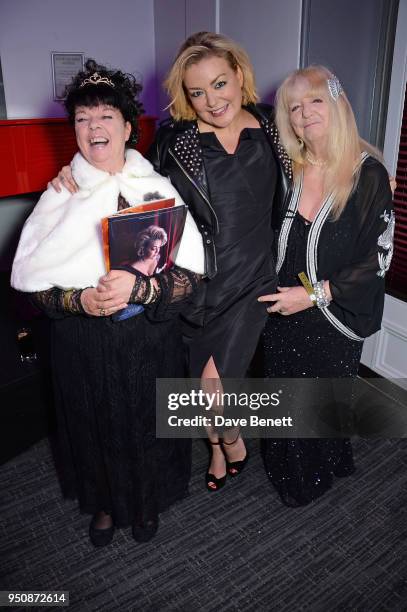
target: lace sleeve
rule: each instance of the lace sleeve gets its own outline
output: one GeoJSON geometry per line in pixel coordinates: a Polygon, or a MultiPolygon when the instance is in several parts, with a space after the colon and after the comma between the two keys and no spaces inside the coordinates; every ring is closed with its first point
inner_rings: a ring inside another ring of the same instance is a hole
{"type": "Polygon", "coordinates": [[[135,271],[136,280],[128,303],[140,303],[149,306],[150,313],[154,313],[154,318],[166,318],[180,313],[188,302],[188,298],[195,290],[202,276],[178,266],[175,266],[169,270],[162,272],[152,277],[148,277],[137,271],[135,271]],[[156,287],[153,279],[158,283],[156,287]]]}
{"type": "Polygon", "coordinates": [[[202,277],[203,276],[175,265],[170,271],[159,273],[156,277],[159,285],[160,297],[160,301],[168,305],[171,304],[176,304],[186,300],[195,290],[202,277]]]}
{"type": "Polygon", "coordinates": [[[51,289],[28,294],[30,300],[50,318],[62,318],[68,314],[85,314],[85,312],[80,301],[82,290],[76,290],[72,289],[68,290],[64,290],[56,287],[51,288],[51,289]]]}

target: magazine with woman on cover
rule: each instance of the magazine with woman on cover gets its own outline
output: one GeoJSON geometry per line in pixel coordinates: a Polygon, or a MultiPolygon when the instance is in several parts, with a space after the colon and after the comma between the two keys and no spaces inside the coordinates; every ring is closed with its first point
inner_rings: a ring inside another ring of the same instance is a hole
{"type": "MultiPolygon", "coordinates": [[[[172,198],[146,203],[121,211],[102,220],[102,229],[106,267],[108,271],[112,269],[124,269],[128,271],[137,270],[147,276],[151,276],[171,267],[176,257],[185,223],[187,209],[185,205],[174,206],[175,202],[172,198]]],[[[134,304],[121,311],[114,316],[114,320],[121,320],[142,312],[143,306],[134,304]]]]}

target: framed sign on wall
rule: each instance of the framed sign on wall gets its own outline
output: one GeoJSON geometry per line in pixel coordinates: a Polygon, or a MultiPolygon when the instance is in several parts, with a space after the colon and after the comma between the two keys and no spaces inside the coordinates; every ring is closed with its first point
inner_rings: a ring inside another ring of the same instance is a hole
{"type": "Polygon", "coordinates": [[[52,67],[53,87],[53,96],[54,100],[64,100],[66,86],[69,85],[73,78],[84,66],[84,54],[76,52],[51,52],[52,67]]]}

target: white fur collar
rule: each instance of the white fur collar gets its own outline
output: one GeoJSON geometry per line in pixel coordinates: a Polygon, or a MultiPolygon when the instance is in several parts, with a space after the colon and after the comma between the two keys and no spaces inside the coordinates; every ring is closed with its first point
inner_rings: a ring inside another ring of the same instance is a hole
{"type": "MultiPolygon", "coordinates": [[[[44,193],[25,224],[14,260],[11,281],[13,287],[22,291],[31,292],[48,289],[54,286],[65,288],[83,288],[97,285],[99,278],[106,272],[104,263],[101,232],[101,218],[116,213],[119,193],[133,206],[143,203],[145,194],[155,192],[166,198],[174,197],[176,205],[184,203],[168,179],[157,174],[150,163],[136,150],[128,150],[122,172],[112,175],[91,166],[78,152],[71,163],[74,177],[80,187],[79,193],[72,195],[65,189],[59,194],[51,187],[44,193]]],[[[204,258],[202,240],[195,223],[188,212],[187,220],[176,262],[179,265],[199,273],[204,272],[204,258]]]]}
{"type": "Polygon", "coordinates": [[[125,164],[121,172],[115,175],[111,175],[104,171],[98,169],[87,162],[79,152],[75,155],[71,163],[72,173],[77,183],[81,189],[90,190],[95,188],[101,184],[116,176],[126,180],[151,176],[155,174],[152,164],[147,160],[137,151],[133,149],[126,149],[126,159],[125,164]]]}

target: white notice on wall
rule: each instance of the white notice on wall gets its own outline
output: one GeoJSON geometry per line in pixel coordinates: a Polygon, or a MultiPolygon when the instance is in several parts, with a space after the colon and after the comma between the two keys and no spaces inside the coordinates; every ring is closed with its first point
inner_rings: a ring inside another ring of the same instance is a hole
{"type": "Polygon", "coordinates": [[[52,52],[51,56],[52,60],[53,90],[53,94],[54,100],[61,100],[65,99],[65,92],[66,88],[71,82],[73,78],[79,71],[83,70],[84,62],[84,53],[52,52]]]}

